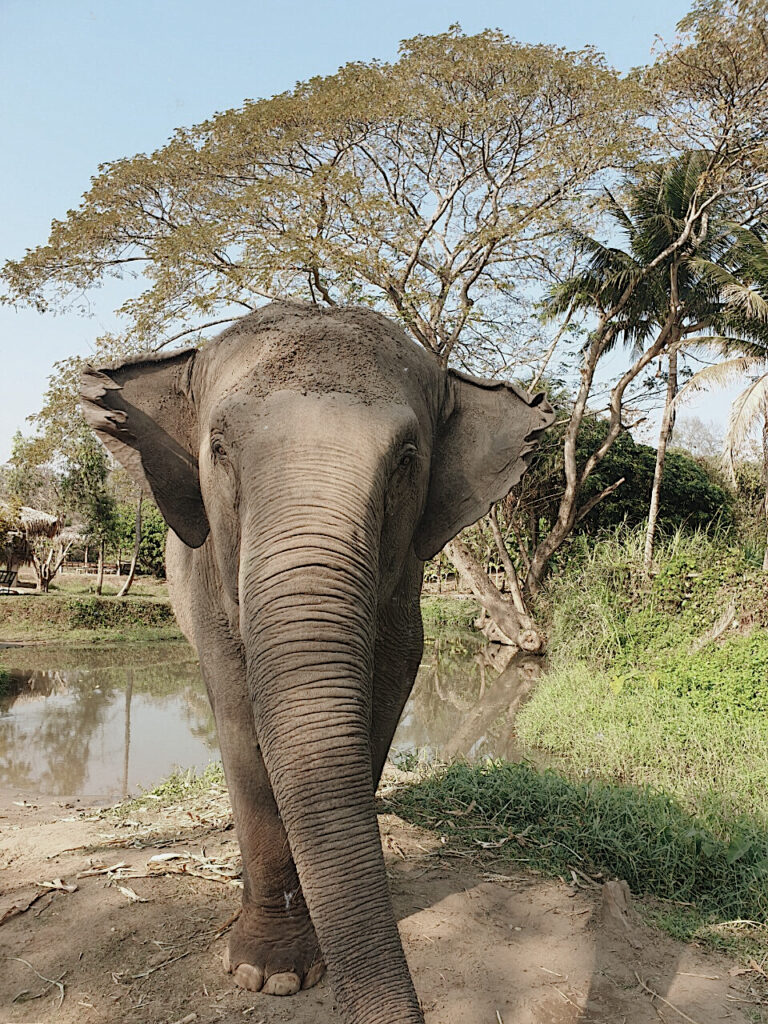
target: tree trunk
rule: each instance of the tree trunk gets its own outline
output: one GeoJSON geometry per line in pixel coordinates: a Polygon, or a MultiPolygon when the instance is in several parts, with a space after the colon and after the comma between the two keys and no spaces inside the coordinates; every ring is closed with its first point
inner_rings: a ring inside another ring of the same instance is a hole
{"type": "Polygon", "coordinates": [[[672,437],[675,420],[674,400],[677,394],[678,378],[678,349],[673,346],[669,352],[669,370],[665,406],[660,431],[650,503],[644,555],[644,571],[647,577],[652,569],[660,501],[660,494],[667,448],[672,437]]]}
{"type": "Polygon", "coordinates": [[[98,563],[96,589],[96,594],[101,596],[103,587],[104,567],[105,542],[102,538],[99,545],[98,563]]]}
{"type": "Polygon", "coordinates": [[[458,571],[466,580],[475,596],[495,624],[506,641],[532,653],[542,651],[544,644],[544,639],[535,627],[527,613],[518,611],[513,602],[504,599],[488,577],[486,573],[477,563],[463,542],[457,537],[446,546],[448,556],[458,571]]]}
{"type": "MultiPolygon", "coordinates": [[[[551,558],[567,540],[576,525],[597,503],[594,498],[580,507],[579,500],[584,484],[602,462],[625,426],[623,419],[625,391],[650,363],[676,341],[678,308],[677,295],[677,277],[679,270],[679,259],[675,258],[670,267],[670,310],[663,326],[653,342],[624,373],[611,390],[609,402],[609,429],[604,439],[581,465],[577,458],[577,443],[599,361],[620,329],[614,318],[633,292],[629,285],[620,302],[610,311],[602,314],[585,352],[580,382],[572,412],[564,434],[563,449],[566,485],[559,507],[557,517],[548,533],[533,551],[525,585],[525,596],[535,596],[539,591],[551,558]]],[[[598,500],[614,490],[617,484],[603,491],[598,500]]]]}
{"type": "Polygon", "coordinates": [[[41,593],[48,593],[49,589],[50,579],[47,573],[45,563],[34,562],[37,579],[36,586],[36,590],[41,593]]]}
{"type": "Polygon", "coordinates": [[[523,617],[530,618],[523,598],[516,569],[510,557],[499,526],[495,505],[488,514],[495,543],[505,570],[506,578],[509,583],[511,599],[519,615],[523,617]]]}
{"type": "Polygon", "coordinates": [[[125,582],[119,592],[117,596],[121,598],[126,596],[131,586],[135,575],[137,563],[139,555],[142,536],[141,532],[142,526],[142,506],[143,494],[140,490],[139,496],[137,501],[135,523],[135,540],[132,558],[128,575],[125,582]]]}

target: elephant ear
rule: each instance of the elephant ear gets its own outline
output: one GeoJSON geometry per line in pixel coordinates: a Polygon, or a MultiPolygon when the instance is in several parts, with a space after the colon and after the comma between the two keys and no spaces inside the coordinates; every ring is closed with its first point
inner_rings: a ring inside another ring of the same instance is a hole
{"type": "Polygon", "coordinates": [[[526,469],[543,431],[554,422],[555,416],[543,392],[532,396],[522,389],[506,382],[486,381],[451,370],[447,374],[446,395],[434,443],[429,487],[425,510],[414,537],[414,549],[417,557],[425,560],[434,556],[448,541],[488,512],[494,503],[504,497],[519,480],[526,469]]]}
{"type": "Polygon", "coordinates": [[[86,367],[81,376],[81,405],[86,419],[103,443],[139,486],[151,492],[166,522],[184,543],[196,549],[205,541],[209,528],[200,489],[197,455],[197,418],[190,386],[190,377],[196,354],[195,348],[167,354],[144,356],[115,367],[86,367]]]}

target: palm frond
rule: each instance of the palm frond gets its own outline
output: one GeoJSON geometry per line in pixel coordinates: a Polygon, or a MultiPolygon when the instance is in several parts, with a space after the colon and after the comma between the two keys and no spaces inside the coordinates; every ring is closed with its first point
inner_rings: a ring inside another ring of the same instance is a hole
{"type": "Polygon", "coordinates": [[[725,440],[724,462],[732,474],[735,454],[744,442],[760,419],[764,418],[768,412],[768,374],[763,374],[749,384],[733,403],[728,423],[725,440]]]}
{"type": "Polygon", "coordinates": [[[674,406],[679,405],[699,392],[708,390],[715,387],[722,388],[730,385],[736,382],[740,382],[758,367],[764,368],[766,364],[765,358],[758,358],[748,355],[742,355],[705,367],[694,374],[679,391],[674,400],[674,406]]]}

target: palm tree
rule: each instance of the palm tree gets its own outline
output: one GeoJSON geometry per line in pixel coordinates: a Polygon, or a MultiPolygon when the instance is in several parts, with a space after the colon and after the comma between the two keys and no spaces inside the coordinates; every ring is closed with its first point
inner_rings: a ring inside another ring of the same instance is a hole
{"type": "MultiPolygon", "coordinates": [[[[707,265],[702,261],[700,271],[716,281],[726,302],[722,317],[723,323],[730,325],[734,333],[746,335],[745,324],[752,342],[738,354],[700,370],[680,391],[678,401],[697,390],[750,380],[732,404],[724,445],[724,463],[731,478],[735,483],[735,458],[738,451],[757,426],[761,425],[762,469],[767,536],[762,568],[768,572],[768,241],[765,228],[736,230],[736,242],[731,253],[732,266],[707,265]]],[[[712,339],[709,347],[717,347],[719,339],[712,339]]],[[[720,350],[727,354],[730,346],[723,345],[720,350]]]]}
{"type": "Polygon", "coordinates": [[[626,247],[610,246],[580,232],[572,235],[589,259],[586,268],[556,287],[549,297],[547,312],[552,316],[577,309],[601,314],[615,303],[631,281],[637,283],[631,299],[624,309],[616,336],[639,352],[653,335],[656,343],[663,340],[667,363],[667,387],[650,502],[644,560],[647,573],[652,566],[665,457],[674,426],[679,356],[684,347],[706,344],[716,346],[722,352],[756,353],[763,340],[766,324],[745,304],[736,312],[731,291],[739,269],[739,261],[734,255],[740,235],[728,197],[712,192],[707,171],[709,155],[701,151],[692,151],[649,168],[624,183],[624,205],[606,190],[606,208],[617,230],[627,238],[626,247]],[[654,267],[653,261],[683,235],[686,217],[694,203],[710,200],[699,231],[691,234],[686,243],[654,267]]]}

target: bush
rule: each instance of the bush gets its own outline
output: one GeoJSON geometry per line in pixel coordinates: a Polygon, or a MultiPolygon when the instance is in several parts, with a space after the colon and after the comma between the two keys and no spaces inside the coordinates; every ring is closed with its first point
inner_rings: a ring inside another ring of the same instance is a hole
{"type": "MultiPolygon", "coordinates": [[[[576,528],[576,533],[594,535],[619,526],[639,527],[647,518],[656,460],[656,448],[636,442],[629,432],[623,430],[586,484],[580,499],[583,503],[623,477],[625,481],[609,496],[595,507],[576,528]]],[[[678,529],[693,531],[710,528],[716,521],[722,531],[730,530],[734,523],[733,498],[717,472],[707,465],[706,460],[698,460],[684,452],[670,451],[667,455],[660,496],[659,529],[668,533],[678,529]]],[[[515,491],[514,506],[523,525],[531,515],[538,520],[541,529],[549,529],[556,518],[559,504],[565,488],[563,444],[564,419],[550,429],[533,457],[530,468],[515,491]]],[[[610,423],[603,417],[593,414],[585,416],[577,441],[577,461],[581,466],[607,436],[610,423]]]]}
{"type": "Polygon", "coordinates": [[[19,596],[0,602],[0,624],[26,629],[42,626],[57,627],[61,629],[82,629],[123,628],[135,626],[154,627],[172,625],[175,620],[170,604],[166,602],[136,597],[121,598],[92,596],[72,597],[56,594],[19,596]]]}
{"type": "Polygon", "coordinates": [[[137,598],[121,601],[93,596],[93,597],[67,599],[66,612],[69,624],[74,628],[87,628],[91,629],[110,628],[132,625],[158,626],[174,622],[173,612],[169,604],[137,598]]]}

